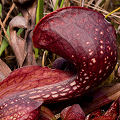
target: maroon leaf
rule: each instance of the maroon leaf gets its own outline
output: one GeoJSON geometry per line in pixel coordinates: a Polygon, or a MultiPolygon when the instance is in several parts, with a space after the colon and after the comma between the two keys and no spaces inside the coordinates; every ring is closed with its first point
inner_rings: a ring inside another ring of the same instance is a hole
{"type": "Polygon", "coordinates": [[[87,116],[85,120],[116,120],[118,118],[119,110],[118,111],[119,105],[118,106],[119,102],[118,104],[119,101],[117,100],[115,101],[114,101],[108,110],[107,110],[103,115],[101,111],[99,114],[100,115],[95,116],[97,115],[93,114],[97,112],[94,112],[87,116]]]}
{"type": "Polygon", "coordinates": [[[119,111],[117,120],[120,120],[120,96],[118,100],[119,106],[119,111]]]}
{"type": "Polygon", "coordinates": [[[54,88],[53,90],[57,92],[58,92],[58,88],[57,90],[58,85],[59,84],[55,85],[55,88],[49,85],[59,82],[60,82],[66,79],[71,78],[71,74],[67,73],[63,71],[57,70],[53,70],[46,67],[43,68],[39,66],[28,66],[16,70],[9,75],[4,81],[0,83],[0,97],[1,99],[8,96],[13,94],[17,94],[17,92],[19,96],[22,95],[31,97],[29,98],[34,98],[33,96],[37,96],[35,97],[37,99],[41,98],[48,99],[54,98],[51,95],[52,88],[54,88]],[[44,89],[43,87],[44,85],[44,89]],[[38,91],[40,92],[37,92],[38,91]]]}
{"type": "Polygon", "coordinates": [[[80,104],[75,104],[73,105],[68,107],[64,109],[63,110],[61,113],[61,118],[64,120],[84,120],[85,119],[85,115],[83,111],[79,105],[80,104]]]}
{"type": "Polygon", "coordinates": [[[89,103],[86,99],[86,103],[85,100],[83,102],[83,104],[82,102],[84,112],[87,114],[105,105],[110,103],[115,100],[120,96],[120,83],[116,83],[115,85],[109,86],[104,86],[98,89],[94,90],[88,92],[87,97],[87,98],[90,97],[91,99],[89,103]]]}
{"type": "Polygon", "coordinates": [[[21,97],[17,96],[13,97],[10,96],[10,97],[0,100],[0,119],[7,119],[5,120],[13,119],[22,120],[30,118],[31,120],[35,120],[35,118],[37,118],[39,113],[37,109],[43,102],[42,100],[38,102],[30,99],[26,97],[21,97]]]}
{"type": "Polygon", "coordinates": [[[66,7],[68,8],[63,8],[51,13],[45,17],[41,20],[40,21],[36,27],[33,33],[33,42],[35,46],[36,47],[46,49],[59,55],[73,63],[75,66],[77,71],[77,75],[73,81],[73,86],[71,85],[67,87],[71,93],[69,96],[78,96],[82,94],[87,90],[96,84],[100,83],[101,81],[106,79],[111,73],[115,66],[117,59],[117,50],[115,42],[116,38],[115,30],[105,19],[103,15],[93,10],[85,8],[75,7],[66,7]]]}
{"type": "MultiPolygon", "coordinates": [[[[47,49],[59,55],[72,62],[76,68],[77,73],[72,75],[71,73],[58,70],[53,70],[46,67],[42,68],[38,66],[30,66],[19,69],[13,72],[10,76],[0,83],[0,100],[4,102],[0,104],[0,107],[4,105],[5,102],[4,99],[7,99],[8,96],[12,96],[7,101],[8,104],[12,98],[14,102],[16,96],[21,99],[23,96],[25,99],[29,99],[39,101],[43,101],[47,103],[53,102],[57,102],[61,100],[70,99],[70,98],[79,96],[87,90],[96,84],[100,83],[101,81],[106,79],[111,73],[116,63],[117,59],[117,50],[115,42],[116,36],[114,28],[105,20],[103,15],[93,10],[77,7],[67,7],[69,8],[64,8],[50,14],[43,18],[36,27],[33,34],[33,42],[36,47],[47,49]]],[[[71,114],[73,117],[77,117],[75,113],[80,113],[73,107],[71,107],[71,114]]],[[[4,107],[1,112],[6,111],[4,107]]],[[[66,116],[69,118],[69,115],[66,116]]]]}
{"type": "MultiPolygon", "coordinates": [[[[0,104],[0,109],[1,107],[0,116],[1,114],[0,118],[4,118],[11,117],[16,114],[17,114],[18,116],[19,112],[24,111],[25,107],[26,109],[26,104],[27,100],[29,102],[30,100],[30,104],[28,104],[28,109],[30,106],[30,111],[26,111],[24,116],[26,117],[24,119],[30,115],[35,116],[34,113],[29,113],[31,112],[41,105],[43,101],[48,99],[54,99],[52,98],[56,95],[51,95],[52,93],[50,92],[51,87],[50,84],[58,82],[59,80],[66,79],[70,78],[71,75],[65,72],[64,72],[57,70],[52,70],[46,67],[42,68],[39,66],[27,66],[29,67],[24,67],[16,70],[9,75],[4,81],[0,83],[0,99],[1,97],[0,104]],[[18,111],[9,111],[9,109],[15,109],[18,111]],[[2,107],[6,104],[8,105],[6,107],[2,107]],[[33,102],[36,106],[37,104],[36,108],[32,103],[33,102]],[[31,101],[33,100],[39,101],[37,102],[31,101]],[[7,111],[8,110],[7,114],[3,114],[7,111]],[[18,108],[20,107],[21,109],[18,108]],[[44,89],[43,87],[44,85],[44,89]]],[[[35,111],[33,111],[37,114],[39,112],[35,111]]],[[[57,88],[58,86],[56,85],[55,87],[57,88]]]]}

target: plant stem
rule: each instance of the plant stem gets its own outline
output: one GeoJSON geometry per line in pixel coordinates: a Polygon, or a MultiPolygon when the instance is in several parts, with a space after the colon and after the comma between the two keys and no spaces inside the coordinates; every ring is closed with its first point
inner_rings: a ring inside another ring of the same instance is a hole
{"type": "Polygon", "coordinates": [[[120,7],[118,7],[118,8],[107,14],[105,17],[106,18],[115,12],[119,10],[120,10],[120,7]]]}

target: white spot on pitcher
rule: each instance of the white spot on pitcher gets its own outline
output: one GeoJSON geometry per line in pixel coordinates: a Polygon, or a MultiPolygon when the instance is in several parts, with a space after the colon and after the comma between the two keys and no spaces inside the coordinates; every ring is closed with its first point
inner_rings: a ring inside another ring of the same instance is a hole
{"type": "Polygon", "coordinates": [[[103,35],[103,31],[101,31],[100,34],[103,35]]]}
{"type": "Polygon", "coordinates": [[[96,40],[97,40],[97,37],[93,38],[96,40]]]}
{"type": "Polygon", "coordinates": [[[108,65],[106,68],[106,71],[109,67],[108,65]]]}
{"type": "Polygon", "coordinates": [[[93,53],[93,51],[92,51],[89,53],[90,57],[93,53]]]}
{"type": "Polygon", "coordinates": [[[33,94],[37,92],[35,91],[31,91],[33,92],[29,92],[29,94],[33,94]]]}
{"type": "Polygon", "coordinates": [[[65,93],[60,93],[61,96],[65,96],[67,94],[65,93]]]}
{"type": "Polygon", "coordinates": [[[95,27],[95,31],[98,31],[97,27],[96,29],[95,27]]]}
{"type": "Polygon", "coordinates": [[[19,97],[23,97],[27,95],[28,94],[23,94],[19,95],[19,97]]]}
{"type": "Polygon", "coordinates": [[[59,91],[63,91],[64,89],[65,88],[60,88],[59,91]]]}
{"type": "Polygon", "coordinates": [[[80,78],[80,81],[82,81],[82,78],[80,78]]]}
{"type": "Polygon", "coordinates": [[[113,54],[113,52],[111,52],[111,57],[113,54]]]}
{"type": "Polygon", "coordinates": [[[103,46],[101,44],[100,48],[103,49],[103,46]]]}
{"type": "Polygon", "coordinates": [[[43,92],[40,90],[38,91],[36,92],[38,93],[43,92]]]}
{"type": "Polygon", "coordinates": [[[86,42],[87,46],[90,42],[86,42]]]}
{"type": "Polygon", "coordinates": [[[89,77],[85,77],[85,79],[89,79],[89,77]]]}
{"type": "Polygon", "coordinates": [[[100,40],[100,43],[103,43],[103,40],[100,40]]]}
{"type": "Polygon", "coordinates": [[[100,54],[103,54],[103,51],[100,51],[100,54]]]}
{"type": "Polygon", "coordinates": [[[71,84],[70,82],[70,86],[72,86],[76,85],[76,82],[74,80],[71,84]]]}
{"type": "Polygon", "coordinates": [[[69,91],[69,93],[72,93],[72,91],[69,91]]]}
{"type": "Polygon", "coordinates": [[[75,86],[74,85],[73,90],[76,90],[77,88],[77,86],[75,86]]]}
{"type": "Polygon", "coordinates": [[[90,88],[90,86],[88,86],[84,89],[86,90],[90,88]]]}
{"type": "Polygon", "coordinates": [[[58,93],[55,91],[50,92],[53,94],[54,94],[58,93]]]}
{"type": "Polygon", "coordinates": [[[58,97],[58,94],[55,94],[51,96],[54,98],[58,97]]]}
{"type": "Polygon", "coordinates": [[[28,98],[33,99],[41,97],[41,95],[34,95],[36,96],[31,96],[28,98]]]}
{"type": "Polygon", "coordinates": [[[102,72],[101,68],[99,71],[99,74],[103,73],[102,72]]]}
{"type": "Polygon", "coordinates": [[[84,72],[84,76],[87,76],[86,72],[85,74],[84,72]]]}
{"type": "Polygon", "coordinates": [[[94,81],[98,80],[96,79],[98,78],[94,78],[94,81]]]}
{"type": "Polygon", "coordinates": [[[90,60],[94,63],[96,63],[96,59],[94,58],[93,58],[90,60]]]}
{"type": "Polygon", "coordinates": [[[62,91],[65,92],[66,92],[70,90],[71,89],[67,88],[62,91]]]}
{"type": "Polygon", "coordinates": [[[72,55],[72,58],[74,58],[74,55],[72,55]]]}
{"type": "Polygon", "coordinates": [[[84,80],[83,83],[86,83],[86,80],[84,80]]]}
{"type": "Polygon", "coordinates": [[[55,88],[60,88],[62,86],[58,86],[55,88]]]}
{"type": "Polygon", "coordinates": [[[89,65],[92,66],[93,65],[90,61],[89,65]]]}
{"type": "Polygon", "coordinates": [[[43,97],[43,98],[47,98],[51,95],[48,94],[44,96],[43,97]]]}

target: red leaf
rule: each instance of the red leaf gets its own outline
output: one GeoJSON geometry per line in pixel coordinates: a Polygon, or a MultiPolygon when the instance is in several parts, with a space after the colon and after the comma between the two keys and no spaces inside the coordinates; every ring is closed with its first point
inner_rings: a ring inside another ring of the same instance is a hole
{"type": "Polygon", "coordinates": [[[118,111],[119,113],[118,109],[119,105],[118,107],[118,100],[117,100],[115,101],[114,101],[110,107],[104,114],[101,113],[97,116],[93,114],[96,112],[91,113],[88,117],[88,119],[86,116],[86,120],[116,120],[118,116],[118,111]],[[101,115],[100,116],[100,114],[101,114],[101,115]]]}
{"type": "Polygon", "coordinates": [[[104,115],[106,118],[107,116],[111,117],[111,120],[115,120],[117,118],[118,112],[118,106],[119,108],[118,104],[118,100],[117,100],[115,101],[114,101],[112,105],[110,107],[106,112],[104,115]]]}
{"type": "MultiPolygon", "coordinates": [[[[97,118],[101,116],[102,114],[100,109],[97,109],[97,110],[93,112],[86,116],[85,120],[91,120],[91,118],[97,118]]],[[[88,108],[89,110],[89,107],[88,108]]]]}
{"type": "Polygon", "coordinates": [[[120,116],[120,95],[117,101],[118,103],[118,109],[119,107],[118,111],[119,113],[119,118],[120,116]]]}
{"type": "Polygon", "coordinates": [[[68,107],[64,109],[63,110],[61,113],[61,118],[64,120],[84,120],[85,119],[85,115],[83,111],[79,105],[80,104],[75,104],[73,105],[68,107]]]}
{"type": "Polygon", "coordinates": [[[95,120],[116,120],[114,119],[110,116],[102,116],[100,117],[92,119],[95,120]]]}

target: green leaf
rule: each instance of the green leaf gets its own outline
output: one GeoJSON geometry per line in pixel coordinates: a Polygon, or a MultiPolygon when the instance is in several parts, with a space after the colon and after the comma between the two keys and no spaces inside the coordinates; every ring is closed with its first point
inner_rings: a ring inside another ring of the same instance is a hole
{"type": "MultiPolygon", "coordinates": [[[[2,41],[2,43],[0,47],[0,57],[2,54],[8,46],[10,44],[7,42],[7,38],[5,36],[2,41]]],[[[20,28],[17,33],[18,36],[22,33],[24,29],[22,28],[20,28]]],[[[9,25],[7,29],[7,34],[10,39],[9,25]]]]}
{"type": "Polygon", "coordinates": [[[2,40],[2,43],[0,49],[0,57],[4,51],[8,46],[8,43],[5,38],[2,40]]]}
{"type": "Polygon", "coordinates": [[[38,58],[39,57],[38,52],[39,54],[39,49],[38,48],[34,48],[35,54],[35,58],[38,58]]]}
{"type": "Polygon", "coordinates": [[[18,36],[20,36],[20,34],[25,30],[22,28],[20,28],[17,33],[18,36]]]}
{"type": "MultiPolygon", "coordinates": [[[[4,51],[8,46],[9,45],[7,41],[7,38],[5,36],[2,41],[2,43],[0,47],[0,57],[4,51]]],[[[9,27],[8,25],[7,32],[9,38],[10,36],[9,27]]]]}
{"type": "Polygon", "coordinates": [[[0,17],[2,17],[2,4],[0,4],[0,17]]]}

